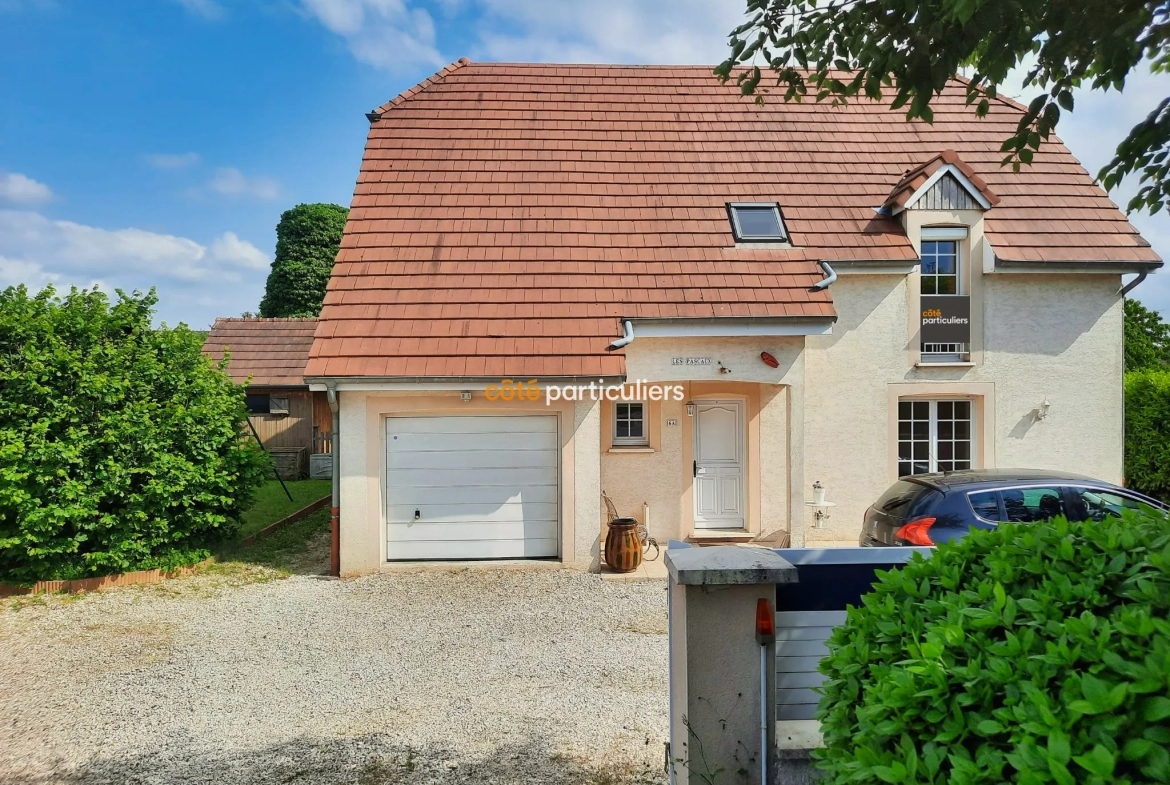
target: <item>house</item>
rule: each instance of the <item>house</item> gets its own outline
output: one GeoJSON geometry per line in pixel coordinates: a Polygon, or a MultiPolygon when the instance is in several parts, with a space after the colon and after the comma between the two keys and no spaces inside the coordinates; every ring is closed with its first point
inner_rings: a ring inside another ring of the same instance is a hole
{"type": "Polygon", "coordinates": [[[604,526],[602,491],[660,541],[737,542],[789,535],[794,546],[857,543],[863,512],[902,474],[973,467],[1027,467],[1069,470],[1116,482],[1122,479],[1122,275],[1159,268],[1159,258],[1065,147],[1054,140],[1018,173],[1001,166],[1000,143],[1014,132],[1022,106],[996,98],[986,119],[977,119],[958,80],[946,88],[930,126],[876,103],[753,103],[715,80],[709,67],[500,64],[461,60],[370,113],[369,134],[352,207],[305,373],[312,389],[335,393],[340,416],[340,562],[342,575],[370,572],[393,560],[544,557],[597,569],[604,526]],[[814,505],[814,482],[833,506],[814,505]]]}
{"type": "Polygon", "coordinates": [[[317,320],[309,318],[217,318],[204,344],[203,352],[218,362],[227,351],[229,358],[228,375],[238,383],[247,383],[246,397],[250,422],[255,434],[273,454],[285,479],[297,479],[310,473],[317,478],[331,477],[331,413],[324,393],[311,391],[303,378],[317,320]]]}

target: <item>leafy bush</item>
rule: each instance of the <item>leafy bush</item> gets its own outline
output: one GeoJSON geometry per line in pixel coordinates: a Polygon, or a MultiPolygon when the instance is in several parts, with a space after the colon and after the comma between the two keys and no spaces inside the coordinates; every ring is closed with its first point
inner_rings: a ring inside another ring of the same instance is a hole
{"type": "Polygon", "coordinates": [[[1127,486],[1146,494],[1170,502],[1170,370],[1145,370],[1127,373],[1125,378],[1125,473],[1127,486]]]}
{"type": "Polygon", "coordinates": [[[1170,524],[1163,518],[1128,514],[1099,523],[1070,523],[1064,519],[1024,526],[1006,525],[939,547],[929,560],[917,555],[904,569],[884,573],[864,601],[833,634],[821,670],[829,676],[819,710],[826,746],[816,754],[827,783],[1059,783],[1166,783],[1170,779],[1170,524]]]}
{"type": "Polygon", "coordinates": [[[348,213],[346,208],[333,204],[301,204],[283,213],[276,230],[277,240],[275,256],[267,282],[265,294],[260,304],[260,316],[265,317],[316,317],[320,312],[328,283],[340,245],[348,213]]]}
{"type": "Polygon", "coordinates": [[[1138,300],[1126,298],[1124,304],[1124,366],[1127,371],[1150,369],[1166,370],[1170,364],[1170,324],[1165,323],[1158,312],[1144,307],[1138,300]]]}
{"type": "Polygon", "coordinates": [[[155,295],[123,295],[113,304],[100,292],[75,290],[62,299],[50,288],[33,297],[22,286],[0,292],[0,580],[27,582],[43,579],[68,579],[199,561],[201,549],[231,534],[270,463],[256,445],[238,438],[245,418],[244,391],[202,355],[200,337],[185,327],[155,329],[150,324],[155,295]]]}

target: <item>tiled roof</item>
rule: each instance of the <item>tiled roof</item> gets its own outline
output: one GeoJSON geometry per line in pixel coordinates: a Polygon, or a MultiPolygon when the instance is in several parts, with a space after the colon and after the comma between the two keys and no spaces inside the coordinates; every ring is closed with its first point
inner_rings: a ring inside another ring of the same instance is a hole
{"type": "Polygon", "coordinates": [[[903,113],[863,100],[843,106],[770,100],[760,107],[714,79],[710,67],[473,64],[463,59],[375,111],[340,254],[322,312],[307,376],[533,376],[621,374],[623,357],[604,348],[621,333],[620,317],[833,316],[831,293],[808,288],[821,277],[816,259],[906,260],[916,257],[898,222],[874,214],[907,172],[951,149],[1000,201],[988,214],[985,232],[1002,259],[1156,262],[1157,257],[1061,143],[1050,143],[1019,174],[1000,166],[999,144],[1014,131],[1021,109],[997,100],[986,118],[977,119],[957,81],[936,103],[934,125],[905,121],[903,113]],[[736,201],[779,201],[794,249],[735,249],[725,204],[736,201]]]}
{"type": "Polygon", "coordinates": [[[884,202],[883,207],[894,211],[905,206],[917,191],[926,184],[939,169],[947,165],[952,166],[960,172],[989,204],[994,207],[1001,201],[971,167],[961,160],[955,150],[945,150],[923,164],[906,173],[896,185],[884,202]]]}
{"type": "Polygon", "coordinates": [[[251,376],[251,386],[305,386],[304,372],[318,320],[310,318],[249,318],[217,318],[203,346],[203,352],[217,361],[223,357],[225,347],[229,352],[229,375],[237,382],[244,382],[251,376]]]}

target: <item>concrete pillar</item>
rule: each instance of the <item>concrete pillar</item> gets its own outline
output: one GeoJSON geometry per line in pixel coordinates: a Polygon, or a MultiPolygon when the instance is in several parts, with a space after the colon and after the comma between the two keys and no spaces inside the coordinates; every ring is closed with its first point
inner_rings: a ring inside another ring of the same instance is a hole
{"type": "Polygon", "coordinates": [[[574,440],[572,481],[574,485],[574,555],[572,560],[578,567],[594,572],[600,572],[600,536],[602,520],[600,462],[601,458],[600,439],[600,402],[585,400],[576,402],[574,409],[574,440]]]}
{"type": "Polygon", "coordinates": [[[669,549],[664,557],[668,572],[670,699],[670,750],[671,780],[674,785],[700,785],[714,781],[747,785],[771,785],[774,776],[761,777],[761,754],[767,757],[769,772],[775,764],[775,644],[760,645],[755,637],[757,601],[763,597],[775,611],[776,584],[796,582],[797,570],[773,550],[748,547],[722,546],[716,547],[669,549]],[[761,750],[761,647],[764,652],[764,737],[768,740],[761,750]]]}

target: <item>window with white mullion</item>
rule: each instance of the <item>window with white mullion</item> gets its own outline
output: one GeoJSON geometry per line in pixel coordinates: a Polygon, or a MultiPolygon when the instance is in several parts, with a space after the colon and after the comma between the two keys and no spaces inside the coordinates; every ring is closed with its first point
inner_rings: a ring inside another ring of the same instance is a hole
{"type": "Polygon", "coordinates": [[[898,476],[968,469],[972,468],[973,444],[973,414],[972,403],[969,399],[947,400],[931,400],[905,399],[898,402],[898,476]]]}
{"type": "Polygon", "coordinates": [[[615,403],[614,410],[614,427],[612,444],[616,446],[644,446],[648,444],[648,436],[646,404],[642,402],[615,403]]]}

